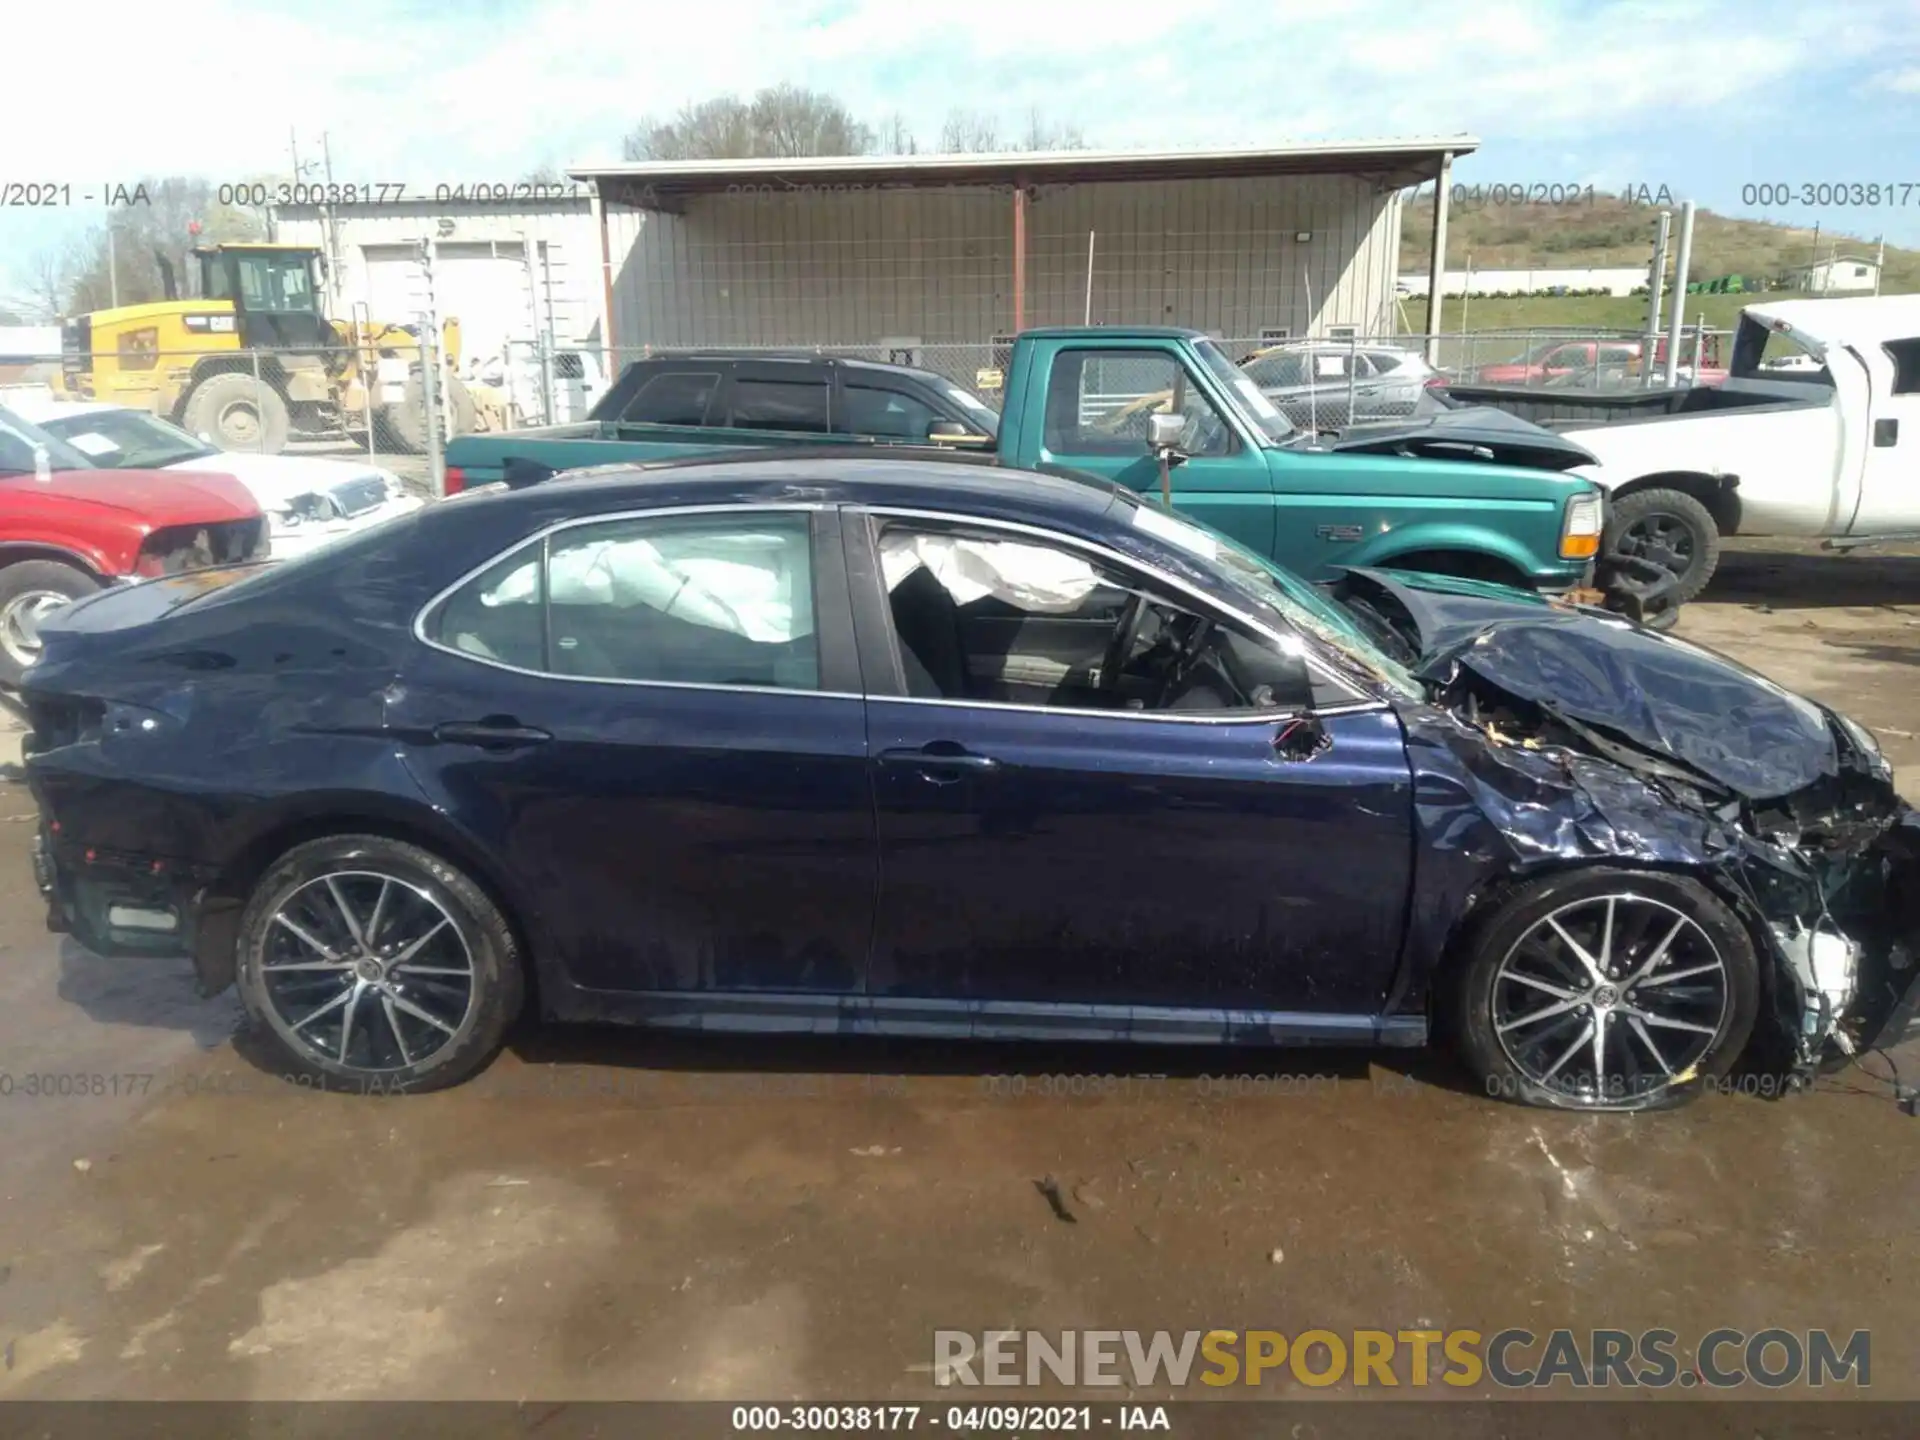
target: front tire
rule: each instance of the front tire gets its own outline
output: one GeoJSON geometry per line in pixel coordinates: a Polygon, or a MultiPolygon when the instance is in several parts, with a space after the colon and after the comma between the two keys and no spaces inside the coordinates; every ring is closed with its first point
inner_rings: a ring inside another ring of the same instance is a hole
{"type": "Polygon", "coordinates": [[[97,579],[75,566],[53,560],[24,560],[0,568],[0,683],[16,687],[40,652],[39,621],[74,601],[94,593],[102,587],[97,579]]]}
{"type": "Polygon", "coordinates": [[[1677,577],[1676,604],[1685,604],[1704,590],[1717,569],[1722,541],[1715,519],[1702,502],[1685,492],[1669,489],[1649,489],[1633,492],[1609,505],[1604,546],[1609,554],[1650,559],[1677,577]]]}
{"type": "Polygon", "coordinates": [[[195,388],[183,408],[183,427],[223,449],[246,453],[280,454],[288,442],[292,421],[287,402],[271,384],[248,373],[226,372],[210,377],[195,388]]]}
{"type": "Polygon", "coordinates": [[[1597,1111],[1645,1111],[1684,1103],[1730,1070],[1751,1037],[1759,1005],[1759,960],[1750,935],[1728,906],[1696,879],[1657,872],[1595,868],[1549,876],[1519,885],[1496,897],[1466,940],[1463,963],[1448,993],[1449,1025],[1462,1058],[1490,1094],[1552,1108],[1597,1111]]]}
{"type": "Polygon", "coordinates": [[[524,1001],[525,976],[511,925],[485,892],[464,871],[421,847],[373,835],[340,835],[297,845],[274,863],[253,890],[238,928],[238,990],[249,1019],[285,1074],[333,1088],[380,1092],[425,1091],[457,1085],[491,1062],[524,1001]]]}

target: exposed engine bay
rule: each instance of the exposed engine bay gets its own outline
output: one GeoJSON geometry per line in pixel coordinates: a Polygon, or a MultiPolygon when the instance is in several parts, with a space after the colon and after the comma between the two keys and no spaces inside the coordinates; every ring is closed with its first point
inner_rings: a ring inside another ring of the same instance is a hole
{"type": "Polygon", "coordinates": [[[1784,1068],[1800,1079],[1871,1048],[1911,1018],[1897,1013],[1913,984],[1920,939],[1920,814],[1901,800],[1875,740],[1856,723],[1711,652],[1582,606],[1517,602],[1393,572],[1352,571],[1335,588],[1336,596],[1382,647],[1427,685],[1432,705],[1405,707],[1421,822],[1460,857],[1461,885],[1481,884],[1487,874],[1598,859],[1688,870],[1711,883],[1745,921],[1770,971],[1765,993],[1779,1034],[1791,1041],[1784,1068]]]}

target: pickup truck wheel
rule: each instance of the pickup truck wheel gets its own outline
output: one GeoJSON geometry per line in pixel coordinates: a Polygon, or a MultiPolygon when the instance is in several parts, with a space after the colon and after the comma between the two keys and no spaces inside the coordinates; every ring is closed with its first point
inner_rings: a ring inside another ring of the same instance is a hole
{"type": "Polygon", "coordinates": [[[277,454],[285,449],[291,428],[291,416],[285,399],[266,381],[257,381],[250,373],[230,372],[212,376],[193,389],[183,409],[184,428],[197,435],[204,435],[221,448],[238,452],[277,454]]]}
{"type": "Polygon", "coordinates": [[[1759,960],[1745,925],[1706,887],[1692,877],[1598,866],[1535,879],[1495,896],[1464,948],[1464,962],[1440,997],[1453,1011],[1445,1018],[1462,1058],[1491,1095],[1554,1108],[1595,1111],[1651,1110],[1684,1103],[1731,1068],[1752,1035],[1759,1006],[1759,960]]]}
{"type": "Polygon", "coordinates": [[[1714,517],[1698,499],[1679,490],[1649,489],[1632,493],[1609,505],[1605,542],[1609,554],[1647,558],[1673,573],[1679,580],[1676,603],[1691,601],[1705,588],[1718,565],[1721,539],[1714,517]]]}
{"type": "Polygon", "coordinates": [[[39,623],[51,613],[102,588],[99,581],[81,569],[59,561],[25,560],[0,568],[0,683],[16,687],[25,671],[40,655],[39,623]]]}

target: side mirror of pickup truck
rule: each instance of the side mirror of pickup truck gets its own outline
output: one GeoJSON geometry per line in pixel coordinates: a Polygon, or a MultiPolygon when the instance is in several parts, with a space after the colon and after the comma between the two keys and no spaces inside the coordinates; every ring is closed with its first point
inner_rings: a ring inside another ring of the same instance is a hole
{"type": "Polygon", "coordinates": [[[1155,413],[1148,418],[1148,447],[1156,452],[1169,452],[1176,451],[1187,427],[1186,416],[1176,413],[1155,413]]]}
{"type": "Polygon", "coordinates": [[[1147,447],[1157,460],[1162,502],[1171,507],[1171,469],[1187,457],[1178,447],[1187,427],[1187,419],[1182,413],[1152,413],[1148,418],[1147,447]]]}
{"type": "Polygon", "coordinates": [[[926,438],[933,442],[968,439],[974,434],[963,423],[949,419],[936,419],[929,422],[926,433],[926,438]]]}

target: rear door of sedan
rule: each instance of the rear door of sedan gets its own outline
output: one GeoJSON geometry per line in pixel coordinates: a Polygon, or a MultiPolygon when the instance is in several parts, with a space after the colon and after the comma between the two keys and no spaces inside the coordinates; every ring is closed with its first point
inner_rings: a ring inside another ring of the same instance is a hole
{"type": "Polygon", "coordinates": [[[1323,692],[1319,748],[1293,728],[1313,696],[1278,697],[1264,708],[1141,709],[1100,690],[1134,592],[1198,613],[1207,606],[1111,556],[1048,533],[924,515],[846,510],[844,526],[869,715],[882,877],[869,984],[870,1003],[958,1033],[1220,1039],[1223,1030],[1278,1038],[1370,1040],[1400,951],[1412,865],[1411,786],[1401,727],[1389,709],[1348,692],[1344,705],[1323,692]]]}
{"type": "Polygon", "coordinates": [[[726,505],[587,517],[517,542],[425,608],[387,719],[429,801],[468,833],[517,885],[536,945],[550,945],[572,983],[600,991],[854,993],[862,988],[874,908],[876,856],[864,726],[836,510],[808,505],[726,505]]]}

